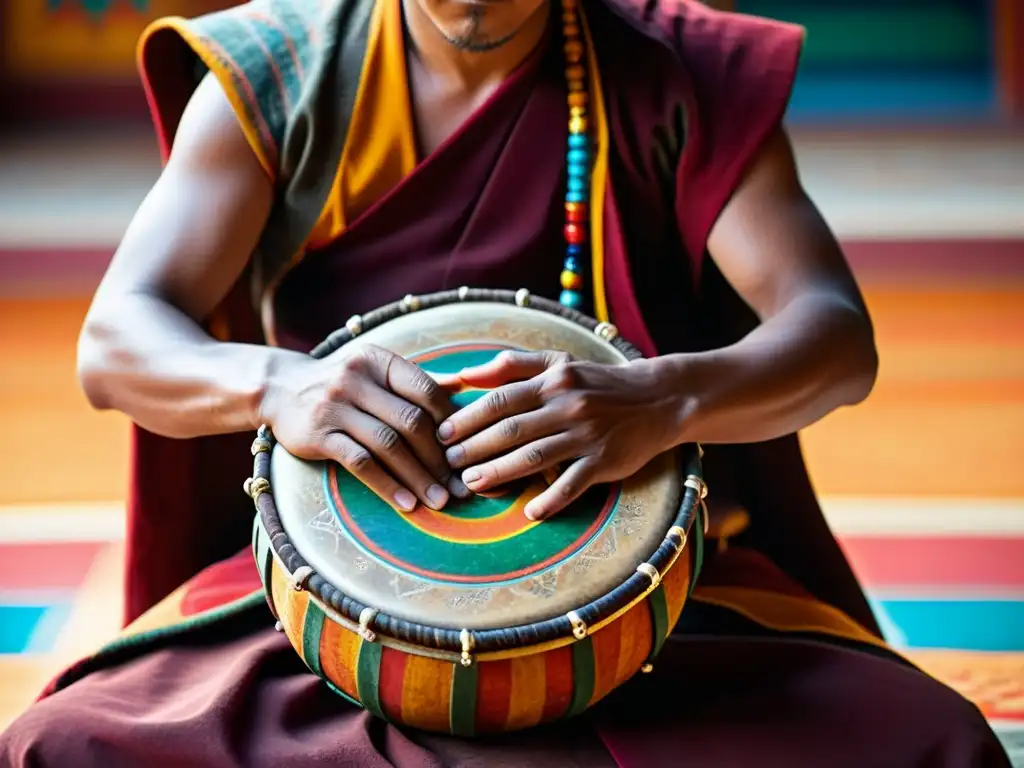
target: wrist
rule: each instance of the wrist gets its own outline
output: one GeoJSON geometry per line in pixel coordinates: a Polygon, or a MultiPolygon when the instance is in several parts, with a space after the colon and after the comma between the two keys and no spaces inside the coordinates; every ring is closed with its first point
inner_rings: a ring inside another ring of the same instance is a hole
{"type": "Polygon", "coordinates": [[[701,419],[707,405],[702,382],[707,377],[702,373],[701,356],[692,354],[672,354],[646,360],[650,367],[652,383],[651,402],[657,403],[660,418],[665,425],[667,448],[672,448],[682,444],[696,442],[701,419]]]}
{"type": "Polygon", "coordinates": [[[276,348],[264,348],[265,353],[259,363],[255,386],[252,393],[250,413],[254,430],[263,425],[273,426],[282,403],[288,399],[285,395],[288,390],[289,375],[298,363],[311,362],[311,358],[298,352],[276,348]]]}

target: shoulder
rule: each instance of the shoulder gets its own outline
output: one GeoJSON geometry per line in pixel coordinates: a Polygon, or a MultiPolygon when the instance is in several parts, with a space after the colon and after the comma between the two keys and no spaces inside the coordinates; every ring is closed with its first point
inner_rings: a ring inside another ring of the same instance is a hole
{"type": "Polygon", "coordinates": [[[700,259],[711,227],[746,173],[783,122],[797,74],[805,33],[801,26],[743,14],[718,11],[694,0],[604,0],[622,19],[648,39],[657,41],[676,65],[686,113],[686,129],[676,173],[676,208],[687,249],[693,258],[700,259]]]}
{"type": "Polygon", "coordinates": [[[696,0],[604,0],[623,19],[646,36],[660,41],[674,56],[684,69],[698,93],[711,91],[727,85],[744,89],[751,89],[775,78],[793,79],[803,45],[805,30],[801,26],[745,14],[715,10],[696,0]]]}
{"type": "Polygon", "coordinates": [[[140,72],[165,155],[177,129],[182,114],[197,85],[208,72],[218,81],[253,151],[268,174],[274,177],[279,165],[280,150],[291,118],[295,113],[307,81],[315,74],[316,63],[330,39],[331,16],[348,0],[252,0],[237,6],[194,18],[169,17],[159,19],[145,30],[137,47],[140,72]]]}

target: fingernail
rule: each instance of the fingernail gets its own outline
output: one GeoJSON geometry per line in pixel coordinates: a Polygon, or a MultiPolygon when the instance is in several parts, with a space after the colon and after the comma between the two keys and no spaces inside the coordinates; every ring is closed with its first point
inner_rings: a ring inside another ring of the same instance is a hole
{"type": "Polygon", "coordinates": [[[401,510],[408,512],[414,510],[417,505],[417,499],[411,492],[405,489],[400,489],[395,494],[395,501],[401,510]]]}
{"type": "Polygon", "coordinates": [[[524,514],[529,520],[534,521],[538,521],[543,519],[543,514],[541,510],[538,510],[527,505],[524,510],[524,514]]]}
{"type": "Polygon", "coordinates": [[[464,449],[460,446],[456,445],[446,450],[445,457],[450,467],[457,467],[464,457],[465,453],[464,449]]]}
{"type": "Polygon", "coordinates": [[[480,481],[481,479],[481,475],[479,471],[475,469],[469,469],[462,473],[462,481],[466,484],[470,486],[480,481]]]}
{"type": "Polygon", "coordinates": [[[442,486],[435,484],[429,487],[426,492],[427,499],[435,509],[440,509],[449,500],[449,494],[442,486]]]}
{"type": "Polygon", "coordinates": [[[438,437],[441,441],[446,441],[452,438],[454,432],[454,428],[450,423],[446,421],[439,426],[437,431],[438,437]]]}
{"type": "Polygon", "coordinates": [[[448,483],[448,489],[451,494],[461,499],[465,499],[471,497],[472,493],[462,481],[456,476],[452,476],[448,483]]]}

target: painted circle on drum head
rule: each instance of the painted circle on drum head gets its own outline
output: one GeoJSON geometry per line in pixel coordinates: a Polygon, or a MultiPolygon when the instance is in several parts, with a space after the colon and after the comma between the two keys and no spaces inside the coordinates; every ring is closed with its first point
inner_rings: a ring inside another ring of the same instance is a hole
{"type": "MultiPolygon", "coordinates": [[[[547,487],[547,480],[538,477],[512,485],[496,497],[475,496],[467,500],[452,499],[442,512],[420,506],[411,513],[400,512],[379,498],[360,481],[331,461],[324,468],[325,493],[328,503],[343,532],[369,556],[416,577],[444,583],[491,586],[533,576],[572,557],[594,539],[610,521],[620,496],[620,484],[592,488],[570,507],[551,520],[539,523],[527,519],[523,511],[527,503],[547,487]]],[[[424,351],[411,359],[432,373],[450,373],[487,362],[506,347],[492,343],[461,343],[424,351]]],[[[485,393],[481,390],[459,392],[452,400],[463,407],[485,393]]]]}

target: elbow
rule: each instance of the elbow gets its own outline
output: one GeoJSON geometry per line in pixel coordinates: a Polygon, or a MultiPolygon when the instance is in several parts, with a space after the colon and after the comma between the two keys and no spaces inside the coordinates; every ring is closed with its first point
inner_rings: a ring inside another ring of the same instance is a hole
{"type": "Polygon", "coordinates": [[[847,386],[847,405],[857,405],[866,400],[873,390],[878,377],[879,357],[872,324],[866,313],[857,312],[851,328],[846,359],[848,366],[846,378],[847,386]]]}
{"type": "Polygon", "coordinates": [[[110,368],[108,362],[111,357],[111,329],[90,316],[86,320],[79,337],[77,352],[76,371],[79,385],[90,406],[97,410],[109,410],[112,406],[109,390],[110,368]]]}

